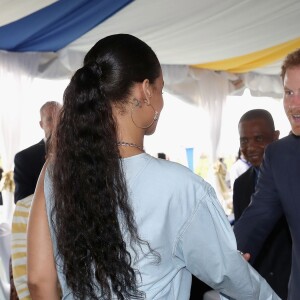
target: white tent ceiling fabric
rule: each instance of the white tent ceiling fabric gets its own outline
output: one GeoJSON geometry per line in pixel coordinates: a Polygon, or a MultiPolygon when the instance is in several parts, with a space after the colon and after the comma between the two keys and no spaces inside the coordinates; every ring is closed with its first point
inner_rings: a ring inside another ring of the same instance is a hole
{"type": "Polygon", "coordinates": [[[299,37],[299,19],[300,1],[262,0],[229,0],[225,1],[215,0],[206,1],[192,0],[183,1],[179,0],[172,1],[168,0],[136,0],[110,18],[69,45],[67,49],[71,51],[79,51],[86,52],[91,44],[103,37],[121,31],[135,35],[148,43],[156,52],[162,64],[197,64],[225,59],[246,54],[267,48],[299,37]]]}
{"type": "Polygon", "coordinates": [[[0,26],[3,26],[10,23],[18,20],[51,4],[57,1],[53,0],[42,0],[44,1],[36,0],[27,0],[23,1],[15,0],[0,0],[0,4],[1,8],[0,13],[0,26]]]}
{"type": "MultiPolygon", "coordinates": [[[[67,50],[86,53],[95,42],[104,36],[120,32],[120,28],[124,32],[133,34],[149,43],[156,52],[162,64],[197,64],[224,59],[246,54],[267,48],[299,37],[299,20],[300,2],[296,0],[283,1],[279,0],[229,0],[225,1],[215,0],[206,1],[192,0],[154,0],[150,1],[144,0],[136,0],[131,3],[111,17],[66,47],[67,50]]],[[[21,2],[17,0],[0,0],[0,26],[10,23],[55,2],[51,0],[27,0],[21,2]]]]}

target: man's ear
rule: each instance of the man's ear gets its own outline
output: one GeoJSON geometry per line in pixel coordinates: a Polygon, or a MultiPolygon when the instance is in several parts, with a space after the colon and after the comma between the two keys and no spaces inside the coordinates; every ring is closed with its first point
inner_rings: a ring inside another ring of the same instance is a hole
{"type": "Polygon", "coordinates": [[[148,79],[145,79],[142,84],[143,90],[145,101],[146,104],[149,105],[151,104],[151,100],[152,92],[150,83],[148,79]]]}
{"type": "Polygon", "coordinates": [[[273,140],[275,141],[279,139],[280,132],[281,131],[277,130],[274,132],[274,136],[273,140]]]}
{"type": "Polygon", "coordinates": [[[39,124],[42,129],[43,129],[43,126],[42,121],[39,121],[39,124]]]}

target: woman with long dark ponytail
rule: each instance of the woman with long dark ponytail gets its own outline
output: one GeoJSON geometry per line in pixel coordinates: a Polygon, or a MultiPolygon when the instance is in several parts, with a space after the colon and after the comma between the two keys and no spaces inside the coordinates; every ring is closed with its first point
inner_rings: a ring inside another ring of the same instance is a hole
{"type": "Polygon", "coordinates": [[[273,292],[237,252],[232,231],[211,187],[200,178],[181,165],[152,157],[146,153],[143,146],[144,136],[154,133],[163,106],[162,91],[164,83],[160,64],[153,50],[138,38],[125,34],[117,34],[102,39],[88,52],[84,60],[84,66],[74,74],[64,94],[63,106],[52,142],[51,155],[41,174],[33,202],[28,231],[28,277],[30,292],[33,299],[145,299],[188,299],[192,273],[212,286],[233,297],[246,294],[251,296],[242,299],[262,299],[273,292]],[[256,283],[247,285],[245,281],[250,279],[256,283]],[[213,255],[215,259],[209,259],[207,255],[213,255]],[[250,297],[262,293],[259,298],[250,297]]]}

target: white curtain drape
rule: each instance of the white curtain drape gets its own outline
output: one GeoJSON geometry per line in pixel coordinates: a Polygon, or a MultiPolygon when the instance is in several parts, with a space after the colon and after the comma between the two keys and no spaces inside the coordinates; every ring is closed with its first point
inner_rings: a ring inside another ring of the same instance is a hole
{"type": "Polygon", "coordinates": [[[218,72],[207,70],[192,68],[185,66],[172,66],[162,65],[165,84],[165,88],[171,93],[175,94],[187,102],[202,106],[205,109],[209,116],[209,123],[207,129],[210,133],[210,138],[211,148],[210,157],[211,161],[209,174],[207,179],[215,189],[217,196],[224,208],[226,208],[226,201],[229,195],[225,188],[227,188],[220,181],[220,177],[216,170],[215,165],[217,163],[219,142],[220,138],[223,109],[227,96],[235,89],[233,82],[236,82],[240,79],[235,75],[224,72],[218,72]]]}
{"type": "Polygon", "coordinates": [[[208,113],[210,118],[210,123],[208,127],[210,131],[211,145],[211,153],[212,159],[214,162],[217,156],[219,139],[221,130],[221,123],[223,107],[227,96],[232,90],[231,75],[224,72],[218,72],[200,69],[190,68],[186,66],[176,66],[164,65],[162,66],[166,90],[169,92],[178,96],[187,102],[202,106],[208,113]]]}
{"type": "MultiPolygon", "coordinates": [[[[3,174],[12,174],[14,156],[18,150],[21,137],[20,135],[21,127],[20,129],[21,119],[25,117],[22,113],[23,109],[26,105],[26,102],[31,99],[26,99],[26,95],[30,89],[30,84],[37,73],[40,54],[38,53],[22,53],[0,52],[0,91],[1,95],[0,100],[0,150],[4,172],[3,174]]],[[[4,220],[0,220],[11,225],[12,216],[14,208],[14,200],[12,191],[5,189],[2,191],[3,201],[3,212],[4,220]]]]}
{"type": "Polygon", "coordinates": [[[244,83],[245,87],[247,87],[250,91],[252,96],[266,96],[275,98],[280,99],[282,99],[283,93],[283,86],[281,77],[279,75],[265,75],[257,73],[251,72],[244,74],[240,76],[244,83]]]}
{"type": "Polygon", "coordinates": [[[226,98],[230,91],[228,77],[225,73],[221,72],[219,73],[206,70],[196,69],[190,69],[190,73],[192,77],[197,81],[198,89],[198,93],[201,100],[202,105],[208,113],[210,122],[209,126],[212,151],[211,149],[212,160],[215,161],[217,157],[218,148],[220,136],[221,128],[221,124],[223,108],[226,98]]]}

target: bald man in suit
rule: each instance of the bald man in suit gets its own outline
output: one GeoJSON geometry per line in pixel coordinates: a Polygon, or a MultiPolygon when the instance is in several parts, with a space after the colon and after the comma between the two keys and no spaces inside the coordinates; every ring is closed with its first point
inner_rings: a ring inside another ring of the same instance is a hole
{"type": "Polygon", "coordinates": [[[41,118],[39,123],[44,132],[44,137],[41,141],[34,145],[19,152],[15,155],[14,162],[14,171],[15,193],[15,203],[20,200],[34,193],[36,184],[41,170],[45,162],[45,141],[50,137],[55,124],[55,120],[60,109],[61,105],[57,102],[53,101],[49,101],[44,104],[40,109],[40,118],[41,118]]]}

